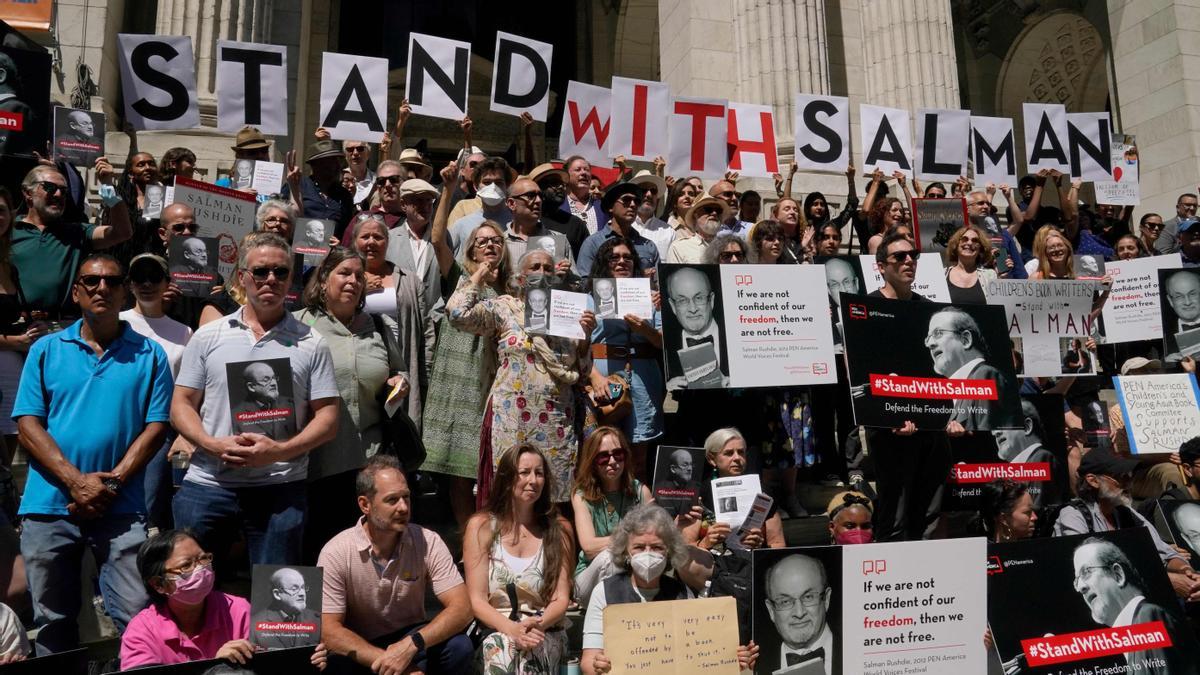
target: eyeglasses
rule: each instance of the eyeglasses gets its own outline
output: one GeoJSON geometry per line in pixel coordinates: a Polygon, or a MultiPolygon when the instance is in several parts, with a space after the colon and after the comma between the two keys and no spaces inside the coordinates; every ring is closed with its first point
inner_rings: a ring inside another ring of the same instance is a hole
{"type": "Polygon", "coordinates": [[[523,193],[511,195],[510,196],[515,199],[519,199],[530,205],[543,199],[543,193],[539,190],[532,190],[523,193]]]}
{"type": "Polygon", "coordinates": [[[276,267],[257,267],[247,270],[257,282],[261,283],[266,281],[273,275],[277,281],[287,281],[290,275],[291,270],[287,267],[280,266],[276,267]]]}
{"type": "Polygon", "coordinates": [[[289,595],[296,595],[302,592],[306,593],[309,591],[309,587],[306,585],[299,585],[295,586],[292,586],[279,589],[289,595]]]}
{"type": "Polygon", "coordinates": [[[171,224],[171,230],[177,234],[190,233],[194,234],[199,230],[198,225],[194,222],[180,222],[171,224]]]}
{"type": "Polygon", "coordinates": [[[66,186],[61,185],[48,181],[41,181],[35,184],[40,185],[47,196],[52,197],[56,195],[60,191],[66,192],[66,186]]]}
{"type": "Polygon", "coordinates": [[[713,196],[723,199],[737,198],[738,196],[735,191],[724,191],[713,196]]]}
{"type": "Polygon", "coordinates": [[[504,241],[502,237],[496,236],[494,237],[479,237],[474,240],[474,246],[478,248],[485,248],[493,245],[498,246],[503,245],[504,241]]]}
{"type": "Polygon", "coordinates": [[[937,328],[929,332],[926,337],[926,342],[939,339],[944,335],[948,334],[953,335],[965,332],[966,331],[957,331],[949,329],[937,328]]]}
{"type": "Polygon", "coordinates": [[[1095,565],[1093,566],[1087,566],[1083,567],[1074,575],[1073,586],[1077,587],[1081,581],[1087,581],[1095,570],[1106,569],[1108,565],[1095,565]]]}
{"type": "Polygon", "coordinates": [[[605,451],[597,453],[595,457],[595,465],[606,465],[610,460],[614,460],[619,463],[625,462],[626,457],[626,453],[624,449],[620,449],[612,451],[605,451]]]}
{"type": "Polygon", "coordinates": [[[367,152],[367,146],[352,146],[344,148],[344,152],[350,153],[367,152]]]}
{"type": "Polygon", "coordinates": [[[820,603],[828,591],[828,589],[821,591],[808,591],[799,598],[794,598],[786,596],[778,599],[768,599],[768,602],[774,610],[784,612],[793,609],[798,602],[804,607],[811,608],[820,603]]]}
{"type": "Polygon", "coordinates": [[[906,262],[910,257],[914,262],[918,260],[920,254],[919,251],[913,250],[908,250],[906,251],[901,251],[889,254],[887,258],[892,264],[901,264],[906,262]]]}
{"type": "Polygon", "coordinates": [[[1182,207],[1184,210],[1191,211],[1196,211],[1198,204],[1187,204],[1181,203],[1176,206],[1182,207]]]}
{"type": "Polygon", "coordinates": [[[187,575],[191,573],[201,566],[211,566],[213,559],[213,554],[209,553],[202,553],[202,554],[174,568],[165,568],[165,572],[178,575],[187,575]]]}
{"type": "Polygon", "coordinates": [[[719,253],[719,262],[730,262],[743,259],[744,257],[741,252],[733,251],[728,251],[719,253]]]}
{"type": "Polygon", "coordinates": [[[99,288],[101,282],[104,282],[109,289],[122,285],[125,281],[126,277],[122,275],[83,275],[76,281],[81,285],[89,292],[93,292],[99,288]]]}
{"type": "Polygon", "coordinates": [[[263,219],[263,224],[279,224],[292,225],[293,221],[289,218],[280,216],[271,216],[263,219]]]}
{"type": "Polygon", "coordinates": [[[629,207],[635,206],[640,200],[634,195],[627,194],[615,200],[616,202],[624,206],[629,207]]]}
{"type": "Polygon", "coordinates": [[[377,183],[381,185],[399,185],[403,180],[400,175],[393,175],[389,176],[381,176],[377,177],[377,183]]]}

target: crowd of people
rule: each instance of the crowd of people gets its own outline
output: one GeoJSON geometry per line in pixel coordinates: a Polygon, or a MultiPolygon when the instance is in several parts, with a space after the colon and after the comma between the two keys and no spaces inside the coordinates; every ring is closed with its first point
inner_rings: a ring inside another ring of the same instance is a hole
{"type": "MultiPolygon", "coordinates": [[[[28,172],[15,195],[0,189],[0,423],[5,433],[1,533],[0,663],[78,647],[85,547],[98,563],[101,603],[121,636],[120,668],[218,658],[245,664],[252,656],[250,604],[229,589],[246,564],[321,566],[321,639],[311,661],[326,672],[553,673],[578,651],[586,675],[608,672],[602,616],[608,604],[699,598],[722,586],[723,557],[789,545],[785,521],[807,516],[807,490],[830,489],[827,544],[847,545],[975,534],[997,541],[1151,526],[1129,500],[1197,499],[1200,438],[1157,460],[1130,456],[1120,416],[1104,406],[1105,374],[1195,370],[1191,358],[1164,353],[1158,343],[1106,345],[1100,332],[1072,346],[1073,377],[1023,379],[1022,393],[1061,394],[1065,428],[1044,428],[1034,409],[1022,407],[1026,433],[1063,438],[1070,495],[1005,480],[984,486],[978,513],[963,527],[943,503],[952,464],[964,448],[991,442],[1004,458],[1013,430],[973,436],[953,419],[940,431],[855,427],[842,356],[836,386],[667,392],[661,315],[663,295],[679,315],[705,295],[707,280],[679,277],[659,290],[659,264],[825,264],[830,294],[861,292],[843,255],[874,255],[884,283],[875,296],[920,302],[912,288],[917,264],[942,264],[954,304],[984,303],[989,279],[1073,279],[1076,252],[1118,261],[1178,251],[1185,267],[1200,267],[1200,230],[1194,193],[1181,196],[1173,218],[1102,205],[1080,206],[1080,183],[1049,171],[1023,178],[1017,187],[921,184],[874,171],[859,202],[853,165],[841,205],[817,191],[793,198],[794,164],[769,204],[732,174],[712,183],[671,173],[663,160],[635,173],[619,158],[618,179],[603,186],[581,156],[536,165],[530,149],[520,167],[471,145],[468,119],[462,153],[439,170],[415,148],[402,148],[407,104],[382,148],[355,140],[337,145],[318,129],[302,170],[290,152],[279,194],[257,194],[256,231],[241,240],[233,273],[196,289],[174,279],[167,258],[173,238],[213,236],[185,203],[167,204],[148,217],[151,188],[193,176],[195,153],[174,147],[159,160],[133,145],[120,173],[103,157],[94,164],[98,205],[89,204],[78,167],[44,160],[28,172]],[[729,523],[716,522],[709,488],[689,510],[669,514],[651,495],[654,455],[659,446],[702,447],[712,479],[757,473],[774,503],[762,526],[734,535],[729,523]],[[531,331],[526,316],[541,311],[551,288],[588,289],[639,276],[651,278],[654,316],[602,314],[594,301],[579,318],[582,341],[531,331]],[[913,196],[965,198],[971,221],[949,233],[942,261],[917,247],[908,206],[913,196]],[[331,220],[327,254],[314,264],[292,254],[300,219],[331,220]],[[416,498],[435,490],[450,507],[441,514],[414,513],[416,498]],[[28,458],[28,477],[18,490],[9,468],[18,452],[28,458]],[[567,639],[570,611],[583,612],[582,644],[567,639]],[[427,611],[427,586],[441,609],[427,611]]],[[[1187,555],[1154,536],[1164,567],[1181,601],[1200,600],[1200,579],[1187,555]]],[[[230,162],[270,158],[270,141],[249,126],[237,134],[230,162]]],[[[753,668],[759,649],[743,631],[738,663],[753,668]]],[[[276,597],[304,592],[304,584],[280,579],[276,597]]],[[[1112,281],[1104,277],[1092,308],[1098,317],[1112,281]]]]}

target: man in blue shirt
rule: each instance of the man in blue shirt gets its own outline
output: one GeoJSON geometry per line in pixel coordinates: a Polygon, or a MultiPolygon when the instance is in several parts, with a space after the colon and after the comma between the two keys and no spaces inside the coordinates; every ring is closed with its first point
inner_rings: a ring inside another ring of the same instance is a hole
{"type": "MultiPolygon", "coordinates": [[[[342,186],[341,181],[342,170],[346,163],[344,154],[338,145],[330,140],[318,140],[309,147],[307,162],[311,173],[300,180],[300,201],[302,205],[302,214],[305,218],[330,220],[335,222],[334,231],[341,235],[356,209],[353,202],[353,195],[342,186]]],[[[281,194],[285,198],[291,196],[292,186],[285,186],[281,194]]]]}
{"type": "Polygon", "coordinates": [[[633,226],[644,189],[632,183],[624,182],[610,187],[602,197],[601,206],[608,219],[607,226],[587,238],[582,245],[576,264],[577,275],[585,279],[590,275],[593,262],[596,254],[606,240],[616,237],[627,239],[632,244],[639,258],[642,271],[656,270],[659,260],[658,248],[655,243],[640,234],[633,226]]]}
{"type": "Polygon", "coordinates": [[[38,340],[28,352],[12,414],[17,421],[20,441],[30,452],[30,471],[19,513],[23,518],[21,542],[34,609],[35,624],[41,628],[37,641],[38,655],[76,648],[79,641],[77,618],[81,607],[81,568],[84,546],[89,547],[100,566],[100,588],[107,609],[119,632],[148,601],[136,564],[136,553],[146,538],[143,468],[163,442],[168,426],[173,375],[161,346],[139,334],[118,318],[125,299],[125,271],[113,257],[96,253],[82,261],[71,292],[84,317],[65,330],[38,340]]]}

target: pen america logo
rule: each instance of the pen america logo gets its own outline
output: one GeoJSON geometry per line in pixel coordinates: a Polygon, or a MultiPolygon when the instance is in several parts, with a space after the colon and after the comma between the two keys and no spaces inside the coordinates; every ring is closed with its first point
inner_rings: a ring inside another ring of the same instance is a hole
{"type": "Polygon", "coordinates": [[[848,306],[850,319],[868,319],[868,313],[866,307],[860,304],[849,304],[848,306]]]}

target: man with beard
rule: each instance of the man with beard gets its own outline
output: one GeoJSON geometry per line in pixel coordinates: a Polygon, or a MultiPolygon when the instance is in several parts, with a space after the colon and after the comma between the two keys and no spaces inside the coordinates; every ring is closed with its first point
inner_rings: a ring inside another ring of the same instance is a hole
{"type": "Polygon", "coordinates": [[[667,372],[674,375],[667,385],[668,391],[689,386],[694,388],[723,387],[728,386],[728,374],[727,367],[722,358],[722,336],[719,324],[713,319],[715,296],[708,276],[701,271],[693,268],[684,268],[676,271],[666,281],[668,302],[682,329],[675,349],[669,351],[672,362],[667,372]],[[679,351],[696,348],[707,343],[710,347],[714,361],[710,364],[697,364],[705,369],[693,368],[696,372],[687,372],[679,351]],[[712,374],[716,370],[720,376],[719,382],[712,374]]]}
{"type": "Polygon", "coordinates": [[[698,264],[702,262],[706,248],[721,228],[722,223],[728,219],[730,208],[727,202],[707,196],[696,201],[685,214],[684,219],[685,224],[696,236],[677,238],[671,245],[666,262],[671,263],[698,264]]]}
{"type": "Polygon", "coordinates": [[[561,208],[566,198],[566,181],[569,175],[563,170],[555,167],[548,162],[535,167],[527,177],[534,181],[542,191],[543,202],[542,221],[548,229],[563,234],[569,242],[573,257],[577,259],[583,243],[589,235],[586,225],[583,220],[561,208]]]}
{"type": "Polygon", "coordinates": [[[664,180],[656,174],[643,170],[638,172],[630,182],[642,189],[641,199],[633,225],[634,229],[641,235],[653,242],[657,247],[660,259],[665,259],[675,236],[675,231],[669,224],[655,215],[660,207],[660,200],[665,194],[667,190],[664,180]]]}
{"type": "Polygon", "coordinates": [[[796,554],[785,557],[767,571],[764,579],[767,612],[781,640],[778,652],[763,650],[762,657],[767,672],[793,667],[820,659],[826,675],[837,671],[833,632],[826,619],[832,597],[832,590],[828,585],[827,574],[821,562],[809,556],[796,554]]]}
{"type": "Polygon", "coordinates": [[[632,245],[635,253],[639,258],[641,270],[655,270],[659,262],[658,248],[655,243],[640,234],[633,225],[645,191],[642,187],[632,183],[624,182],[610,187],[604,194],[601,201],[603,211],[608,217],[608,226],[588,237],[582,246],[576,267],[579,276],[586,278],[591,272],[596,253],[604,243],[612,239],[622,239],[632,245]]]}
{"type": "MultiPolygon", "coordinates": [[[[400,186],[405,180],[403,167],[395,160],[388,159],[380,162],[375,173],[375,190],[379,197],[378,204],[370,208],[368,212],[381,214],[388,229],[393,230],[404,222],[404,212],[401,207],[400,194],[400,186]]],[[[344,245],[350,244],[348,240],[351,234],[347,231],[341,231],[336,234],[344,245]]]]}
{"type": "Polygon", "coordinates": [[[272,599],[268,606],[251,617],[252,637],[255,644],[268,649],[281,649],[311,645],[320,642],[320,615],[307,607],[307,595],[310,590],[304,577],[298,570],[284,567],[275,571],[270,577],[272,599]],[[269,624],[278,623],[305,624],[305,627],[296,626],[286,630],[259,627],[260,622],[269,624]]]}
{"type": "Polygon", "coordinates": [[[100,185],[100,197],[107,209],[107,225],[63,222],[63,216],[67,200],[67,181],[55,167],[37,165],[26,174],[20,186],[29,212],[15,220],[11,237],[11,262],[19,273],[21,289],[28,309],[44,312],[51,319],[78,316],[78,310],[71,296],[73,282],[80,263],[92,251],[111,247],[129,239],[132,233],[128,207],[106,180],[112,176],[112,166],[103,157],[97,159],[95,166],[100,185]]]}
{"type": "Polygon", "coordinates": [[[1170,647],[1140,649],[1122,653],[1130,672],[1166,675],[1194,672],[1197,657],[1195,638],[1176,616],[1146,598],[1147,586],[1141,575],[1123,551],[1112,542],[1097,538],[1088,538],[1077,547],[1073,554],[1074,579],[1073,586],[1090,609],[1092,619],[1099,624],[1115,628],[1161,622],[1170,638],[1170,647]]]}
{"type": "Polygon", "coordinates": [[[1200,578],[1180,553],[1165,543],[1151,524],[1131,507],[1132,501],[1129,491],[1132,474],[1138,463],[1135,459],[1117,457],[1105,448],[1098,447],[1087,452],[1081,460],[1077,472],[1076,492],[1078,496],[1061,509],[1053,528],[1054,537],[1112,531],[1128,527],[1146,527],[1160,556],[1163,561],[1176,594],[1183,599],[1191,601],[1200,600],[1200,578]]]}
{"type": "Polygon", "coordinates": [[[1172,515],[1175,530],[1181,540],[1176,542],[1190,549],[1193,555],[1200,553],[1200,503],[1186,502],[1177,506],[1172,515]]]}
{"type": "Polygon", "coordinates": [[[344,672],[355,665],[373,672],[404,673],[411,669],[432,675],[455,675],[469,671],[475,647],[463,632],[472,617],[467,589],[447,547],[438,534],[410,522],[412,497],[402,468],[395,457],[377,453],[359,473],[356,480],[357,504],[363,515],[358,522],[329,541],[322,550],[317,564],[323,569],[323,640],[330,652],[329,666],[333,672],[344,672]],[[429,587],[444,608],[426,623],[425,587],[429,587]]]}

